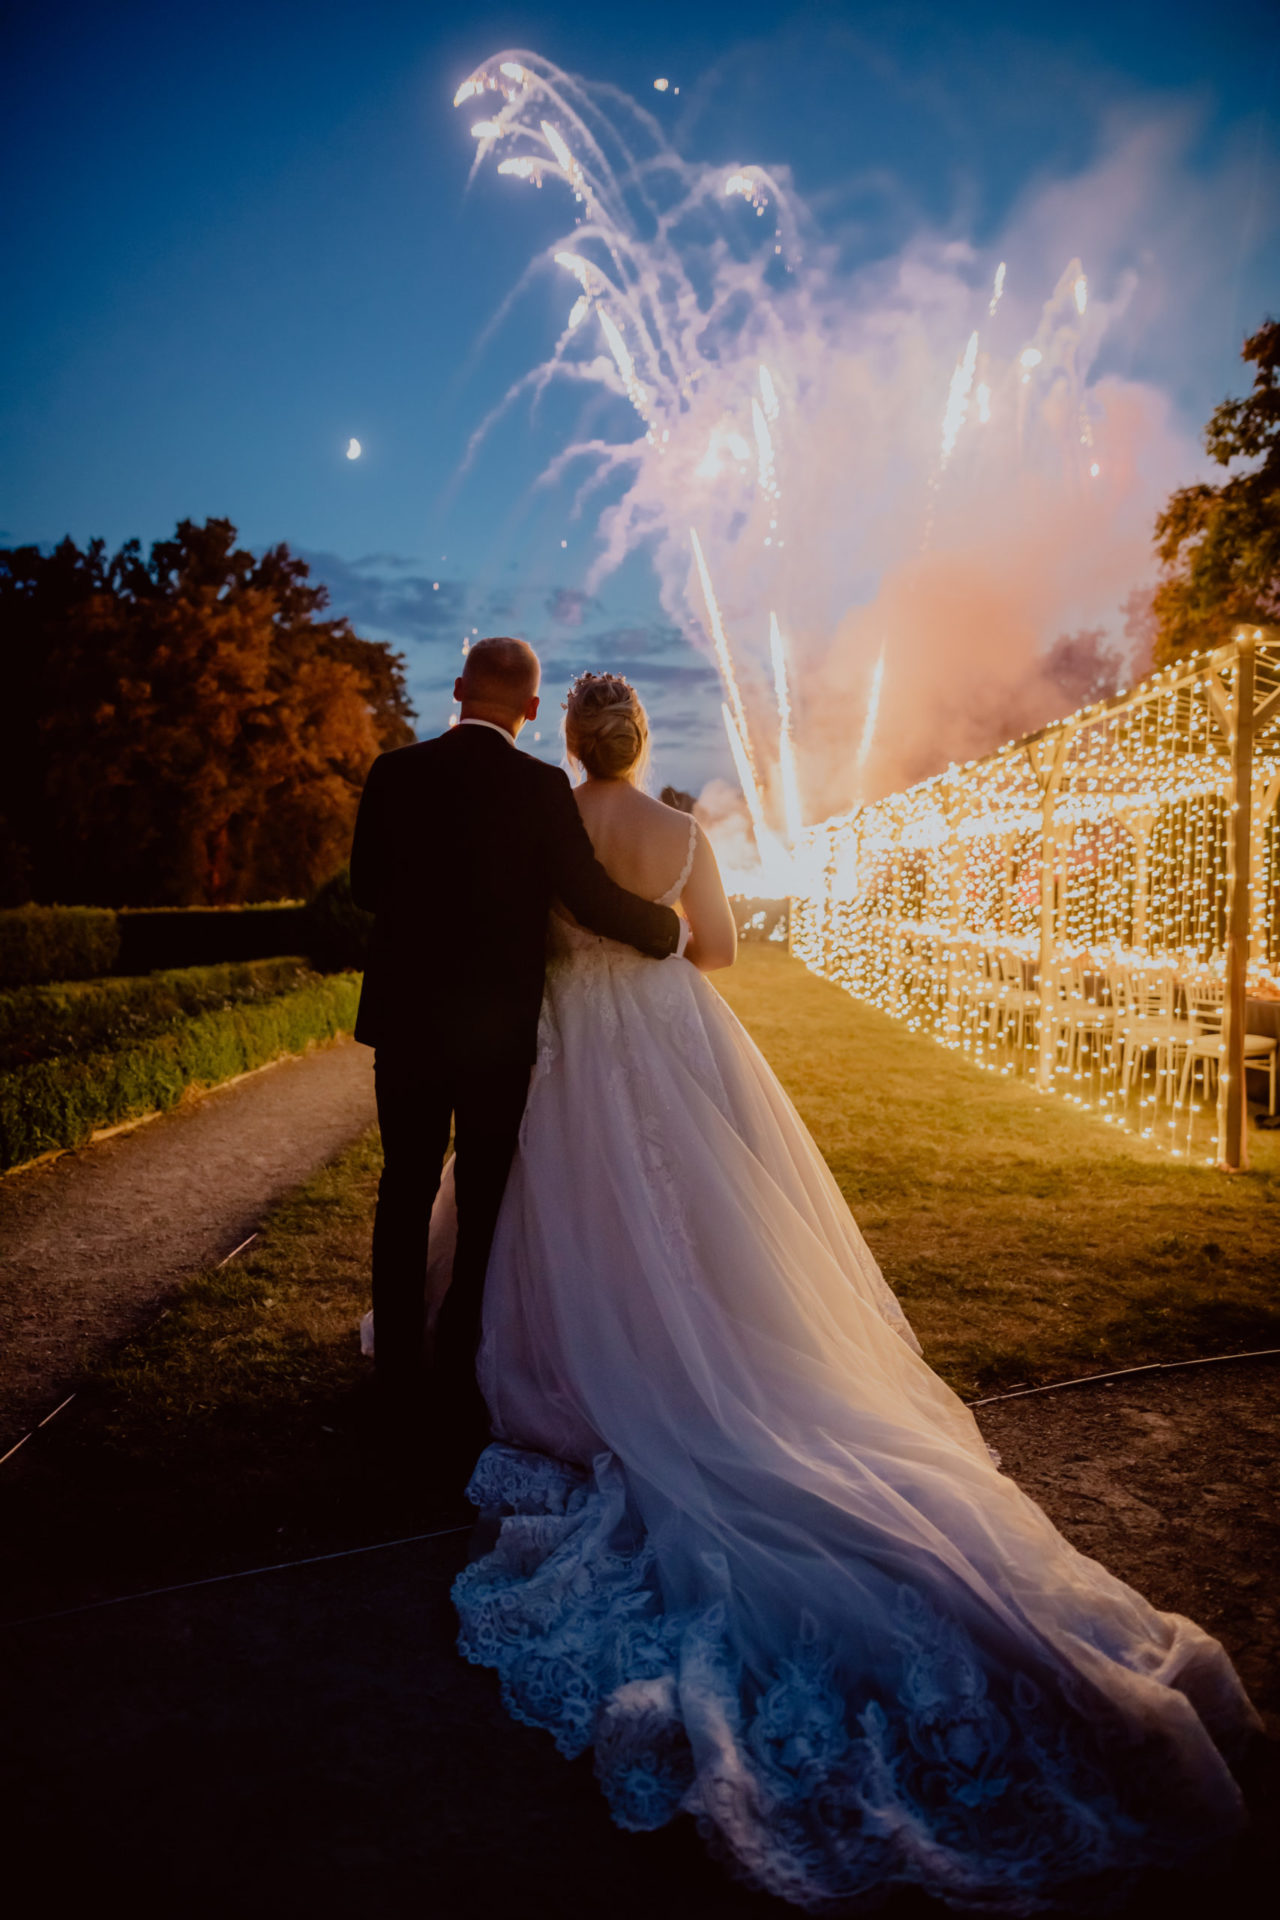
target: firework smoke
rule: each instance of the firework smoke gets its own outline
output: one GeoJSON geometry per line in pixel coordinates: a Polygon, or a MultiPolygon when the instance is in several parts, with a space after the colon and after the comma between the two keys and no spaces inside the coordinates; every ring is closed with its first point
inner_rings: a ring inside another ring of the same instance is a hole
{"type": "Polygon", "coordinates": [[[666,613],[716,659],[724,689],[725,728],[758,845],[850,803],[977,753],[1055,711],[1056,695],[1036,678],[1045,647],[1066,629],[1099,626],[1117,638],[1126,593],[1149,577],[1151,518],[1168,489],[1196,469],[1196,457],[1159,390],[1094,370],[1100,347],[1134,293],[1144,202],[1168,172],[1169,154],[1141,128],[1077,181],[1026,202],[989,257],[953,240],[919,239],[896,258],[851,275],[838,269],[781,172],[746,164],[695,167],[681,158],[646,109],[594,91],[529,52],[496,54],[459,87],[458,101],[482,102],[475,160],[560,197],[570,228],[544,254],[548,273],[567,277],[564,327],[547,360],[507,397],[565,378],[616,396],[615,429],[560,450],[549,472],[577,481],[576,511],[609,484],[588,592],[636,548],[651,554],[666,613]]]}

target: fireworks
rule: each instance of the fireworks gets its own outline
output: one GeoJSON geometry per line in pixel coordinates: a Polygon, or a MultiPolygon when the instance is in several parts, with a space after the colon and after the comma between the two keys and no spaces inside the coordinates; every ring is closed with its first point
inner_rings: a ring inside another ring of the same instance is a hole
{"type": "MultiPolygon", "coordinates": [[[[1015,496],[1023,463],[1035,462],[1064,485],[1112,470],[1096,452],[1076,364],[1088,299],[1086,276],[1078,259],[1069,263],[1032,339],[1012,360],[994,356],[972,323],[975,304],[988,338],[998,313],[1004,322],[1008,265],[1003,259],[979,288],[960,286],[963,269],[945,267],[967,304],[971,329],[957,359],[934,315],[860,312],[851,281],[838,291],[823,264],[804,279],[804,222],[788,191],[757,165],[698,169],[669,145],[650,113],[615,94],[600,95],[533,54],[498,54],[466,78],[454,98],[478,114],[470,123],[476,162],[563,199],[572,224],[547,248],[545,262],[573,278],[572,300],[550,358],[520,379],[473,437],[473,447],[505,406],[559,377],[590,384],[617,401],[605,424],[550,463],[548,479],[574,468],[580,509],[596,488],[609,489],[586,591],[641,546],[652,555],[666,612],[700,645],[705,625],[724,691],[724,727],[761,859],[801,838],[800,769],[808,798],[823,793],[814,733],[842,767],[836,805],[880,779],[887,649],[860,630],[867,703],[859,716],[845,673],[843,741],[860,727],[856,752],[830,744],[842,736],[832,701],[814,697],[813,674],[857,608],[870,610],[886,570],[916,556],[935,515],[953,543],[974,477],[1007,467],[1015,496]],[[922,397],[940,427],[914,455],[909,424],[922,397]],[[735,624],[733,655],[711,573],[728,591],[728,605],[750,611],[735,624]]],[[[888,678],[892,695],[919,673],[909,658],[888,678]]],[[[904,645],[901,619],[883,625],[904,645]]]]}
{"type": "Polygon", "coordinates": [[[779,722],[779,769],[787,849],[795,849],[801,839],[803,825],[794,747],[791,706],[787,678],[785,652],[776,614],[770,613],[770,645],[779,722]]]}
{"type": "Polygon", "coordinates": [[[886,648],[882,645],[873,671],[861,735],[855,761],[855,774],[858,795],[861,799],[865,773],[876,731],[885,669],[886,648]]]}
{"type": "Polygon", "coordinates": [[[721,676],[731,704],[728,712],[739,741],[743,757],[751,773],[751,785],[758,798],[758,784],[755,777],[748,725],[731,653],[718,603],[697,532],[690,528],[689,538],[699,576],[709,626],[721,676]]]}
{"type": "Polygon", "coordinates": [[[976,329],[971,335],[964,353],[953,375],[943,416],[942,427],[940,464],[945,467],[954,447],[967,413],[976,364],[979,337],[976,329]]]}
{"type": "Polygon", "coordinates": [[[1004,289],[1006,273],[1006,262],[1001,262],[997,269],[993,285],[993,289],[988,309],[989,317],[995,317],[1004,289]]]}

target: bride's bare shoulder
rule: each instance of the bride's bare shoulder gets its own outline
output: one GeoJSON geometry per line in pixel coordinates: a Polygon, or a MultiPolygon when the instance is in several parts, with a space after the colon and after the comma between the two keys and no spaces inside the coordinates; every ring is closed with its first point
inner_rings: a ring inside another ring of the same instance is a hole
{"type": "Polygon", "coordinates": [[[595,783],[587,782],[575,789],[575,798],[589,827],[596,821],[613,824],[630,835],[656,845],[686,846],[689,834],[689,817],[624,782],[595,783]]]}

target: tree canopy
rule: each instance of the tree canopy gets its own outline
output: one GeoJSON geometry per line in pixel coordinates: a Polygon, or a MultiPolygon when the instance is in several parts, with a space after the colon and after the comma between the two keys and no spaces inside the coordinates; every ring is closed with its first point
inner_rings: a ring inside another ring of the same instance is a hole
{"type": "Polygon", "coordinates": [[[1206,451],[1221,468],[1244,463],[1220,485],[1201,483],[1175,492],[1156,521],[1156,548],[1164,571],[1151,602],[1157,627],[1156,660],[1161,664],[1193,649],[1215,646],[1229,640],[1238,626],[1280,621],[1280,321],[1270,320],[1243,345],[1242,358],[1257,369],[1250,394],[1222,402],[1210,417],[1205,434],[1206,451]]]}
{"type": "Polygon", "coordinates": [[[414,738],[401,658],[386,645],[359,638],[346,619],[325,618],[328,590],[309,581],[307,564],[282,544],[258,556],[237,545],[237,529],[223,518],[183,523],[144,558],[136,540],[109,556],[101,539],[80,549],[68,538],[48,554],[33,546],[0,552],[0,651],[8,696],[0,723],[0,889],[6,897],[108,904],[218,904],[307,894],[344,862],[363,780],[376,753],[414,738]]]}

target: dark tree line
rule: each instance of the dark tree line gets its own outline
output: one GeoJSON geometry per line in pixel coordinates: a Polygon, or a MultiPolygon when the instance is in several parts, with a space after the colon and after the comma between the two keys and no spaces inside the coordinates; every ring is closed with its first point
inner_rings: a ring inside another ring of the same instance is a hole
{"type": "Polygon", "coordinates": [[[1243,398],[1224,401],[1213,411],[1205,431],[1205,449],[1218,466],[1237,469],[1220,485],[1201,483],[1175,492],[1156,522],[1156,548],[1164,570],[1151,602],[1157,630],[1156,659],[1165,664],[1192,650],[1214,647],[1230,639],[1238,626],[1280,623],[1280,321],[1269,320],[1243,345],[1242,358],[1256,369],[1251,393],[1243,398]]]}
{"type": "Polygon", "coordinates": [[[258,557],[240,547],[231,522],[213,518],[201,526],[185,520],[145,558],[136,540],[110,555],[99,539],[80,549],[68,538],[48,555],[31,546],[0,553],[0,898],[116,905],[216,904],[307,895],[345,860],[360,789],[375,754],[414,738],[401,658],[386,645],[360,639],[345,619],[324,618],[328,590],[309,581],[307,564],[281,545],[258,557]]]}

